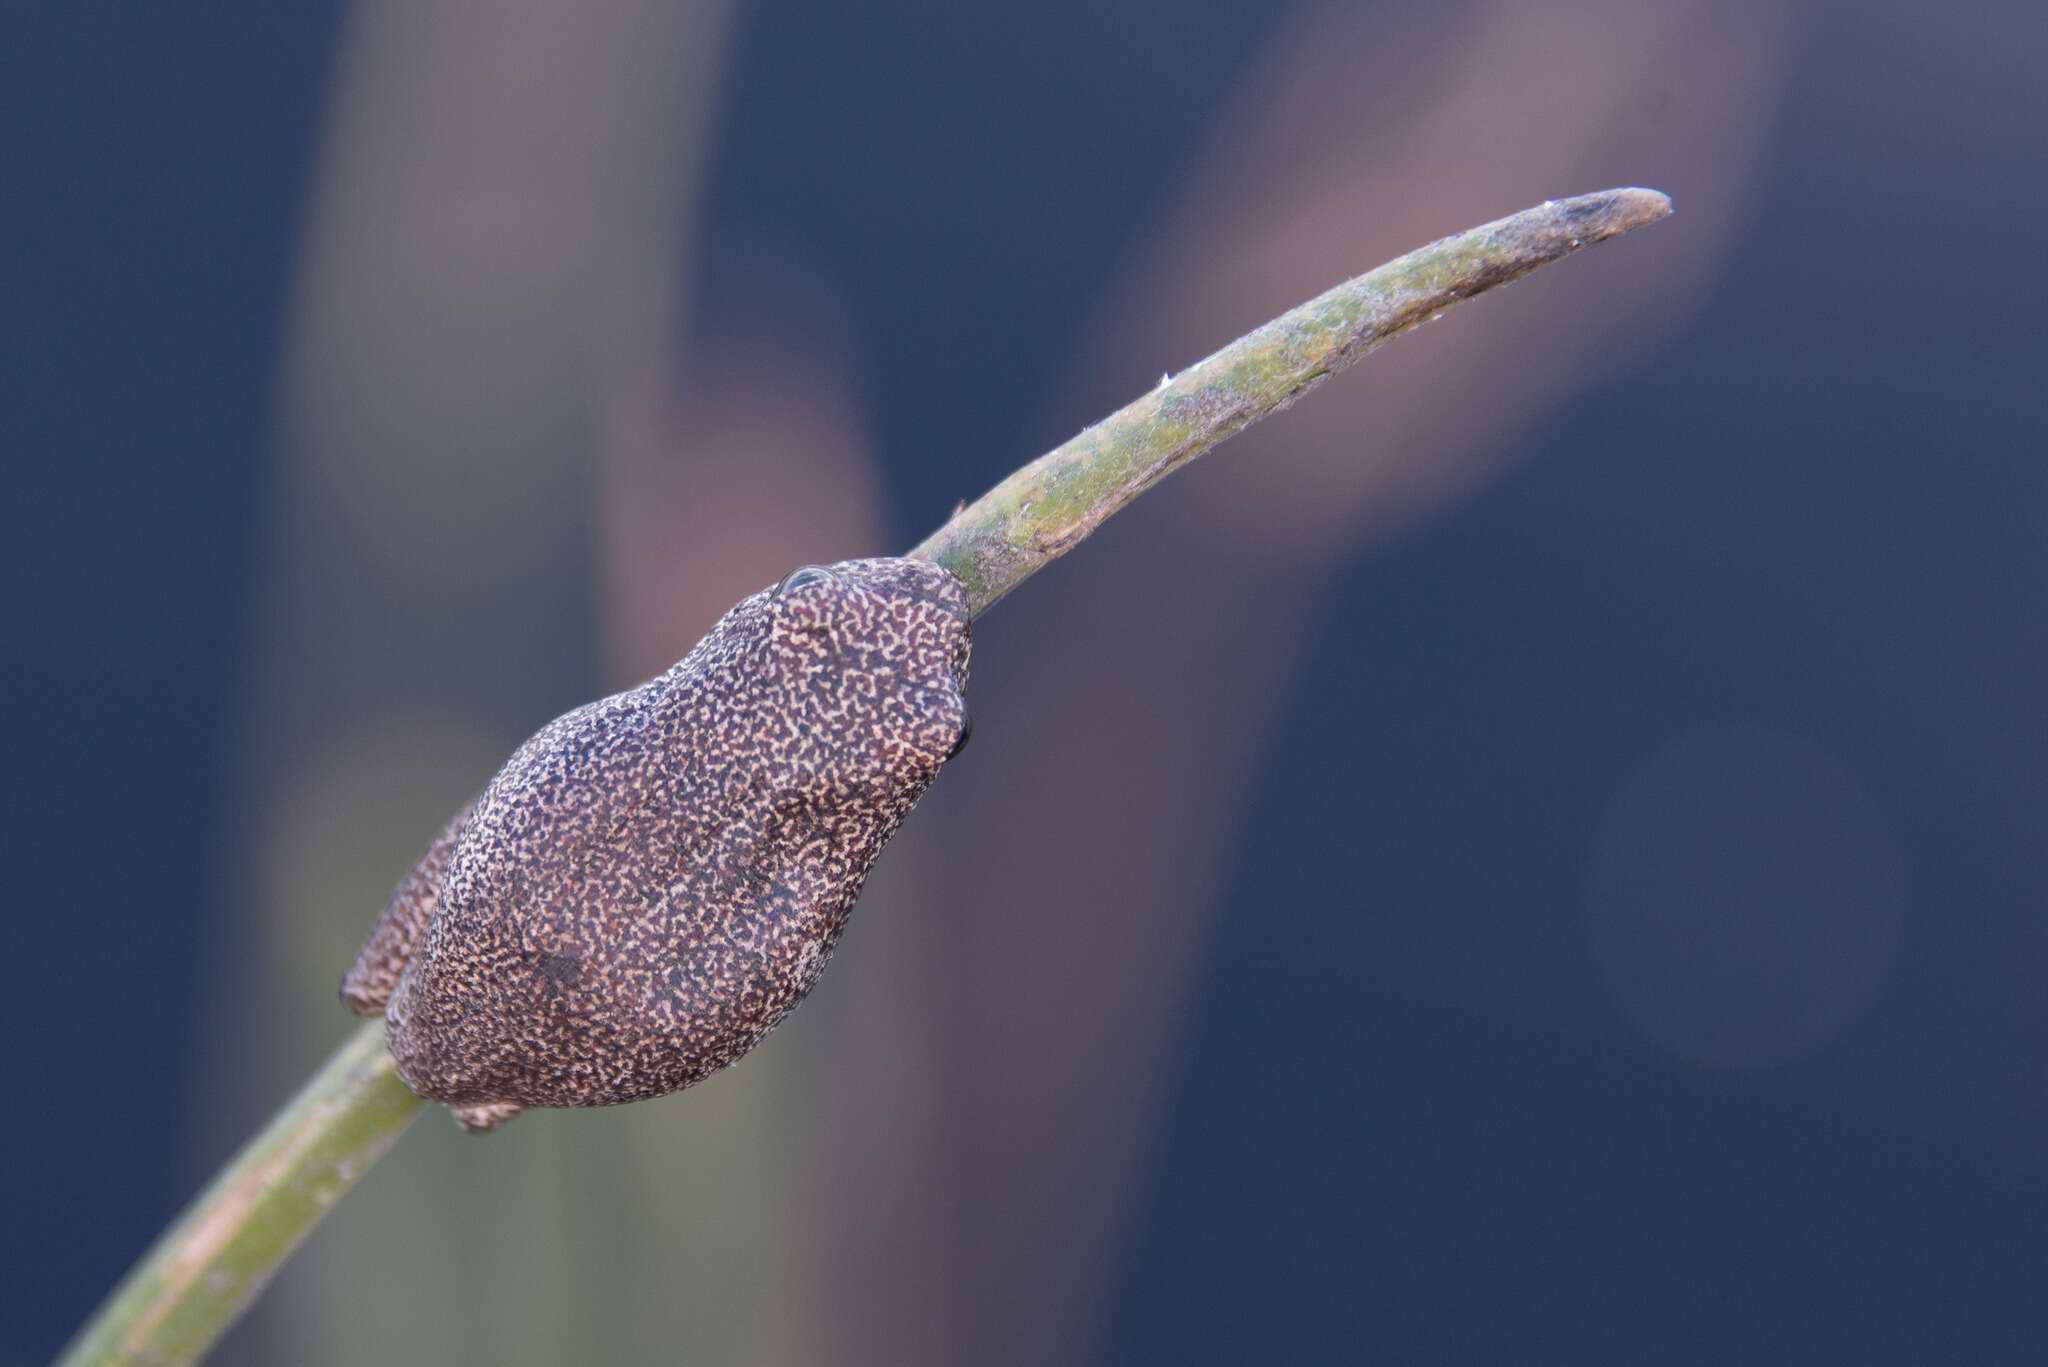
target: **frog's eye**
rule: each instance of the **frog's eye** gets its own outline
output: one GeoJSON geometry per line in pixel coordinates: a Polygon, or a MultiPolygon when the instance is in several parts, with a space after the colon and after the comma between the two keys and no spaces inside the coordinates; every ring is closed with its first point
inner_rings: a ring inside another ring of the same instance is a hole
{"type": "Polygon", "coordinates": [[[805,565],[794,570],[775,586],[771,596],[779,598],[791,590],[815,583],[828,583],[844,588],[844,581],[839,574],[828,566],[818,565],[805,565]]]}
{"type": "Polygon", "coordinates": [[[946,756],[948,761],[956,757],[967,747],[973,732],[973,720],[971,714],[963,712],[963,720],[961,729],[952,747],[946,756]]]}

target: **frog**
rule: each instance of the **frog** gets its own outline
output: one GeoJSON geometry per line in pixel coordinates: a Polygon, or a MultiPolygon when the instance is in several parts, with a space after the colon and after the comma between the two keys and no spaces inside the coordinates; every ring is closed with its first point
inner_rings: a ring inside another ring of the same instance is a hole
{"type": "Polygon", "coordinates": [[[467,1131],[486,1132],[528,1107],[602,1107],[664,1095],[696,1083],[745,1056],[806,997],[823,973],[876,857],[973,731],[965,700],[973,618],[964,586],[949,570],[919,559],[872,558],[803,567],[733,606],[677,664],[642,685],[569,711],[534,734],[443,827],[395,889],[343,979],[341,1000],[360,1016],[381,1016],[397,1074],[419,1096],[444,1104],[467,1131]]]}

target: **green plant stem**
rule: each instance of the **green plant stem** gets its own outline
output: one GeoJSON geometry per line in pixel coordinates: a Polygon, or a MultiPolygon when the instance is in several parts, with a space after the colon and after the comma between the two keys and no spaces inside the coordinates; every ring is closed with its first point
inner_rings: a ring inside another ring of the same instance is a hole
{"type": "MultiPolygon", "coordinates": [[[[910,552],[946,567],[964,581],[976,616],[1042,566],[1075,546],[1106,519],[1171,471],[1299,396],[1382,343],[1454,305],[1576,250],[1668,215],[1669,200],[1655,190],[1621,189],[1547,203],[1427,246],[1337,287],[1250,333],[1010,476],[910,552]]],[[[57,1367],[131,1363],[169,1367],[194,1361],[230,1326],[333,1204],[395,1140],[422,1104],[396,1076],[378,1020],[362,1025],[257,1137],[242,1149],[145,1254],[69,1345],[57,1367]]]]}
{"type": "Polygon", "coordinates": [[[1228,345],[1005,479],[909,553],[945,566],[964,582],[977,615],[1042,566],[1073,548],[1113,514],[1162,478],[1264,416],[1281,409],[1378,346],[1454,305],[1588,246],[1669,215],[1671,201],[1658,191],[1628,188],[1557,200],[1432,243],[1332,289],[1228,345]]]}
{"type": "Polygon", "coordinates": [[[147,1251],[59,1358],[60,1367],[102,1363],[179,1364],[196,1361],[241,1314],[291,1253],[350,1186],[382,1155],[419,1111],[422,1102],[398,1078],[385,1044],[382,1021],[364,1022],[255,1138],[249,1141],[147,1251]]]}

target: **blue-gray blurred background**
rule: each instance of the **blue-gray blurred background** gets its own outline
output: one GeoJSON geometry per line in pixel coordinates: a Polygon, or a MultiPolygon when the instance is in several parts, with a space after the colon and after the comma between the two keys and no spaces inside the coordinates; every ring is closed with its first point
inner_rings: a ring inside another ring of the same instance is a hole
{"type": "Polygon", "coordinates": [[[1287,1359],[1441,1363],[2048,1362],[2048,538],[2042,225],[2048,218],[2048,10],[2035,4],[1158,0],[955,7],[786,0],[394,0],[284,5],[8,5],[0,51],[0,545],[10,606],[1,672],[8,1117],[0,1150],[0,1363],[45,1360],[202,1179],[350,1029],[333,987],[383,897],[438,823],[541,721],[665,666],[734,599],[802,562],[902,549],[1009,469],[1262,319],[1407,247],[1550,196],[1638,182],[1671,192],[1678,216],[1448,316],[1177,478],[978,624],[974,740],[888,855],[814,1000],[743,1066],[677,1098],[607,1112],[529,1115],[480,1140],[429,1114],[333,1215],[219,1352],[223,1362],[1147,1363],[1287,1359]]]}

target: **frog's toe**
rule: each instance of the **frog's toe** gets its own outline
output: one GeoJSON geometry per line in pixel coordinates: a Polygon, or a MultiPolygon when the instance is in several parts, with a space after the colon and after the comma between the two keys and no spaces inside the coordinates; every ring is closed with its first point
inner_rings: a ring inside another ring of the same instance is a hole
{"type": "Polygon", "coordinates": [[[480,1133],[488,1131],[525,1109],[518,1103],[498,1102],[463,1106],[450,1106],[449,1110],[459,1124],[469,1133],[480,1133]]]}

